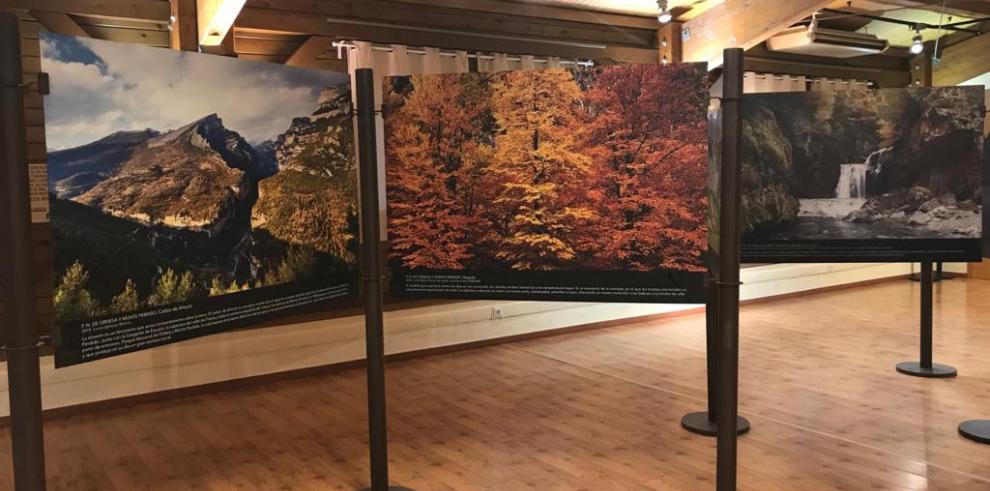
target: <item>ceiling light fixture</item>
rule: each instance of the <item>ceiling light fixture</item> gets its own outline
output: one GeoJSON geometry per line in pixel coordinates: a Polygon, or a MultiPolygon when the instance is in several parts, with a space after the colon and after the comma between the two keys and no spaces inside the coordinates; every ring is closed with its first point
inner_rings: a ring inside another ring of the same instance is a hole
{"type": "Polygon", "coordinates": [[[667,24],[673,20],[673,15],[669,8],[666,0],[658,0],[658,21],[662,24],[667,24]]]}
{"type": "Polygon", "coordinates": [[[923,53],[924,49],[923,38],[919,29],[916,29],[916,34],[913,38],[913,41],[910,50],[911,53],[917,55],[923,53]]]}

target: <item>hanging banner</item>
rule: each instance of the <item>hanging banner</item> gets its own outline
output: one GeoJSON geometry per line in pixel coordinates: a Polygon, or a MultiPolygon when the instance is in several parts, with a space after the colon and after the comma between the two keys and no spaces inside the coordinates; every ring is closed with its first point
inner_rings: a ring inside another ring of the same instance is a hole
{"type": "Polygon", "coordinates": [[[983,232],[983,176],[988,165],[983,155],[984,96],[982,87],[955,87],[870,90],[866,88],[819,89],[812,92],[748,95],[743,100],[742,197],[744,234],[742,252],[744,262],[863,262],[980,261],[983,232]]]}
{"type": "Polygon", "coordinates": [[[635,65],[385,78],[384,82],[386,175],[392,292],[401,295],[442,298],[688,303],[704,303],[703,274],[708,246],[708,155],[707,114],[710,86],[704,64],[675,66],[635,65]]]}
{"type": "Polygon", "coordinates": [[[244,326],[275,318],[352,303],[356,292],[357,187],[348,75],[207,55],[42,33],[42,67],[51,77],[51,94],[45,102],[50,208],[55,275],[56,366],[71,365],[244,326]]]}

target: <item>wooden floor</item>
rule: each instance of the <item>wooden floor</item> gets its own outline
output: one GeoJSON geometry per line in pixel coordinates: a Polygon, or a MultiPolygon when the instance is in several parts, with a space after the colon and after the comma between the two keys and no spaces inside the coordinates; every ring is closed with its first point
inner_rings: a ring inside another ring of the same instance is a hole
{"type": "MultiPolygon", "coordinates": [[[[419,490],[712,490],[715,442],[680,430],[679,417],[705,406],[703,317],[693,316],[597,330],[389,364],[392,480],[419,490]]],[[[918,284],[901,281],[750,306],[742,311],[741,408],[754,427],[740,442],[740,489],[765,491],[826,490],[990,490],[990,449],[957,436],[956,424],[965,418],[990,417],[990,281],[956,279],[936,288],[936,361],[956,365],[961,377],[950,380],[917,379],[896,374],[895,363],[917,357],[918,284]]],[[[363,371],[353,370],[331,375],[296,379],[51,421],[46,424],[49,488],[70,490],[311,489],[353,490],[366,483],[365,396],[363,371]]],[[[0,488],[10,489],[9,430],[0,430],[0,488]]]]}

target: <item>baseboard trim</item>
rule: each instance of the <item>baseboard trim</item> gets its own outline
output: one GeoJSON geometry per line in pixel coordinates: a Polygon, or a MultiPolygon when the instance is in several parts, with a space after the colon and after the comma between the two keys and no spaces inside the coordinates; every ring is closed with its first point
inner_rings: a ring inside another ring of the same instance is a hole
{"type": "MultiPolygon", "coordinates": [[[[331,364],[252,376],[117,398],[47,409],[43,411],[43,419],[50,420],[125,408],[184,397],[194,396],[313,376],[330,374],[366,366],[365,360],[353,360],[331,364]]],[[[392,354],[386,356],[386,362],[398,362],[457,352],[483,348],[529,340],[545,338],[591,330],[661,321],[679,317],[704,313],[705,307],[697,307],[678,311],[633,317],[578,325],[527,333],[392,354]]],[[[839,291],[889,282],[907,280],[910,275],[899,275],[770,296],[742,301],[740,306],[748,306],[789,299],[799,296],[839,291]]],[[[7,427],[11,423],[8,415],[0,418],[0,427],[7,427]]]]}

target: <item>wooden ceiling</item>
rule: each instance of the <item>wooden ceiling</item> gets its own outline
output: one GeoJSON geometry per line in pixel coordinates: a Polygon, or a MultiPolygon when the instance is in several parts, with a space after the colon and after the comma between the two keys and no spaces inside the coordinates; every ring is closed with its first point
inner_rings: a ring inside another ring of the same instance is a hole
{"type": "MultiPolygon", "coordinates": [[[[226,44],[213,52],[255,60],[340,70],[347,66],[332,45],[335,40],[366,40],[382,44],[397,43],[474,51],[520,53],[629,62],[650,62],[656,59],[657,39],[656,0],[248,0],[226,44]]],[[[161,46],[169,46],[170,4],[169,0],[0,0],[0,8],[16,10],[36,30],[49,30],[111,40],[161,46]]],[[[896,15],[910,19],[905,13],[925,11],[927,22],[942,9],[942,0],[835,0],[829,7],[874,15],[896,15]]],[[[750,4],[741,0],[669,0],[680,21],[695,18],[716,7],[750,4]]],[[[948,0],[947,11],[956,19],[990,17],[990,2],[982,0],[948,0]]],[[[851,31],[881,29],[876,22],[862,17],[831,15],[823,24],[851,31]]],[[[948,45],[972,41],[973,35],[952,34],[945,40],[948,45]]],[[[912,35],[906,26],[891,25],[886,28],[902,37],[912,35]]],[[[890,53],[899,60],[907,57],[903,49],[890,53]]],[[[849,63],[854,66],[874,61],[865,59],[849,63]]],[[[764,52],[753,52],[764,58],[775,56],[764,52]]],[[[180,5],[190,0],[173,0],[180,5]]],[[[981,52],[971,47],[967,52],[981,52]]],[[[823,60],[826,65],[838,62],[823,60]]]]}

